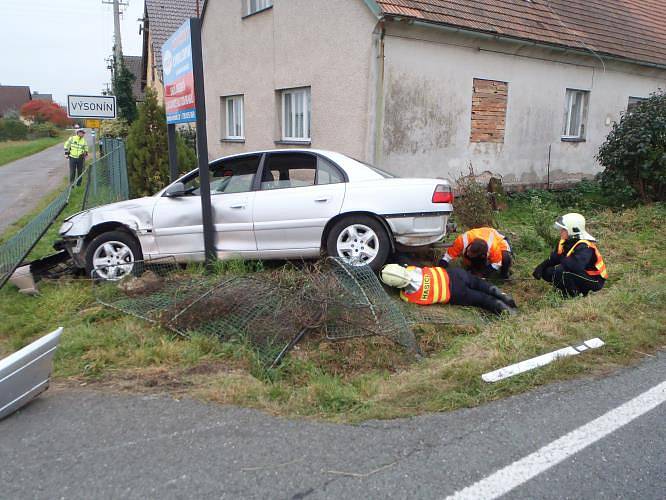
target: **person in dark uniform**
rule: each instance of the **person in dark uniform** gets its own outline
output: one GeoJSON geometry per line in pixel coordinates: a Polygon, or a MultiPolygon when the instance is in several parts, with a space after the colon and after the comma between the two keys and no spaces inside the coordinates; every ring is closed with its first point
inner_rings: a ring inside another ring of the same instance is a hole
{"type": "Polygon", "coordinates": [[[513,298],[495,286],[461,268],[424,267],[422,268],[413,266],[403,267],[397,264],[388,264],[382,268],[380,278],[385,284],[401,290],[400,294],[402,299],[408,302],[420,305],[445,304],[480,307],[496,314],[506,313],[515,314],[517,306],[513,298]]]}
{"type": "Polygon", "coordinates": [[[596,239],[585,230],[585,219],[581,214],[569,213],[558,218],[554,226],[560,230],[560,240],[554,252],[533,270],[533,277],[538,280],[542,279],[551,283],[567,297],[574,297],[580,295],[586,296],[590,291],[598,291],[603,287],[608,275],[605,263],[596,245],[596,239]]]}

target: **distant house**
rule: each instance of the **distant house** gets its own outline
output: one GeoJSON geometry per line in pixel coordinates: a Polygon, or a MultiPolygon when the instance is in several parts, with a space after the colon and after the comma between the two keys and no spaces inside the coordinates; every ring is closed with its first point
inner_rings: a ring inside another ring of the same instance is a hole
{"type": "Polygon", "coordinates": [[[402,175],[456,177],[472,164],[478,174],[485,171],[503,177],[505,183],[526,184],[577,179],[599,171],[594,156],[613,124],[633,103],[666,86],[666,22],[662,2],[635,2],[628,0],[589,1],[497,0],[485,2],[466,0],[206,0],[201,16],[209,150],[212,157],[270,147],[310,147],[337,150],[402,175]]]}
{"type": "Polygon", "coordinates": [[[45,94],[34,91],[36,92],[32,92],[32,99],[35,100],[35,99],[40,100],[44,100],[49,102],[53,102],[53,98],[52,94],[45,94]]]}
{"type": "Polygon", "coordinates": [[[20,111],[21,106],[32,99],[31,92],[29,86],[20,86],[0,85],[0,117],[3,117],[8,111],[20,111]]]}
{"type": "Polygon", "coordinates": [[[145,101],[145,93],[142,87],[142,56],[127,56],[123,55],[123,60],[126,67],[135,78],[132,88],[132,91],[134,98],[137,103],[145,101]]]}
{"type": "Polygon", "coordinates": [[[143,23],[141,29],[143,36],[142,69],[142,79],[141,83],[143,91],[148,86],[157,92],[158,101],[162,102],[164,98],[164,89],[162,71],[161,48],[164,43],[187,19],[198,16],[197,8],[204,0],[145,0],[143,23]]]}

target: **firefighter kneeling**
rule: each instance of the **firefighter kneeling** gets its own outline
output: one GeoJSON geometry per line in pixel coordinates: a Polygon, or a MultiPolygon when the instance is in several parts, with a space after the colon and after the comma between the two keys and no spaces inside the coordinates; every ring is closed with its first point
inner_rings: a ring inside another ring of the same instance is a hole
{"type": "Polygon", "coordinates": [[[387,264],[381,271],[381,280],[389,286],[401,289],[401,298],[408,302],[423,305],[428,305],[437,303],[479,307],[497,314],[504,312],[511,314],[516,314],[516,303],[510,295],[504,293],[496,287],[460,268],[445,269],[441,267],[425,267],[421,268],[412,266],[404,268],[397,264],[387,264]]]}

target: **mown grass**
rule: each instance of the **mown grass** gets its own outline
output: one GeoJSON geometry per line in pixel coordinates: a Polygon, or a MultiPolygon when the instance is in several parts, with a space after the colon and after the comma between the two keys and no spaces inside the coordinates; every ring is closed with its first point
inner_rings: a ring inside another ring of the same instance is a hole
{"type": "MultiPolygon", "coordinates": [[[[341,421],[389,418],[477,405],[557,380],[603,374],[666,346],[666,259],[662,250],[666,244],[665,205],[644,206],[617,212],[598,206],[589,193],[568,203],[588,216],[588,228],[597,238],[611,275],[603,291],[583,298],[565,300],[545,283],[530,278],[531,269],[551,251],[545,241],[550,238],[544,222],[569,209],[548,193],[531,193],[511,199],[508,210],[499,215],[500,228],[510,235],[516,254],[514,281],[504,287],[515,296],[521,307],[519,316],[495,319],[478,326],[455,326],[425,327],[420,330],[420,342],[428,356],[418,363],[407,352],[380,337],[333,343],[315,337],[298,345],[279,370],[268,371],[259,364],[253,351],[241,341],[224,343],[209,337],[181,338],[145,322],[95,304],[89,283],[80,281],[41,283],[42,296],[36,298],[21,296],[9,286],[0,291],[0,355],[8,354],[59,325],[66,329],[56,357],[55,378],[64,384],[88,384],[103,389],[160,392],[258,408],[278,415],[315,417],[341,421]],[[538,354],[597,336],[607,342],[604,347],[495,384],[483,383],[480,374],[538,354]]],[[[219,272],[242,271],[237,264],[220,264],[219,272]]]]}
{"type": "Polygon", "coordinates": [[[37,153],[63,141],[63,135],[56,137],[50,137],[21,141],[6,141],[0,142],[0,167],[11,162],[37,153]]]}

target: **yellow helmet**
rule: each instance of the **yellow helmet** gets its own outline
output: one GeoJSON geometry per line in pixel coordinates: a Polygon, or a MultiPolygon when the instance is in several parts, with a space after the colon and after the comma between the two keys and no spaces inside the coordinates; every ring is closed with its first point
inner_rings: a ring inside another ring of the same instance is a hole
{"type": "Polygon", "coordinates": [[[405,268],[397,264],[388,264],[383,267],[380,274],[381,281],[387,285],[396,288],[404,288],[408,286],[410,282],[411,272],[405,268]]]}
{"type": "Polygon", "coordinates": [[[585,229],[586,222],[583,215],[576,213],[570,213],[559,217],[556,221],[554,225],[556,229],[565,229],[570,237],[586,240],[595,241],[597,240],[589,233],[585,229]]]}

